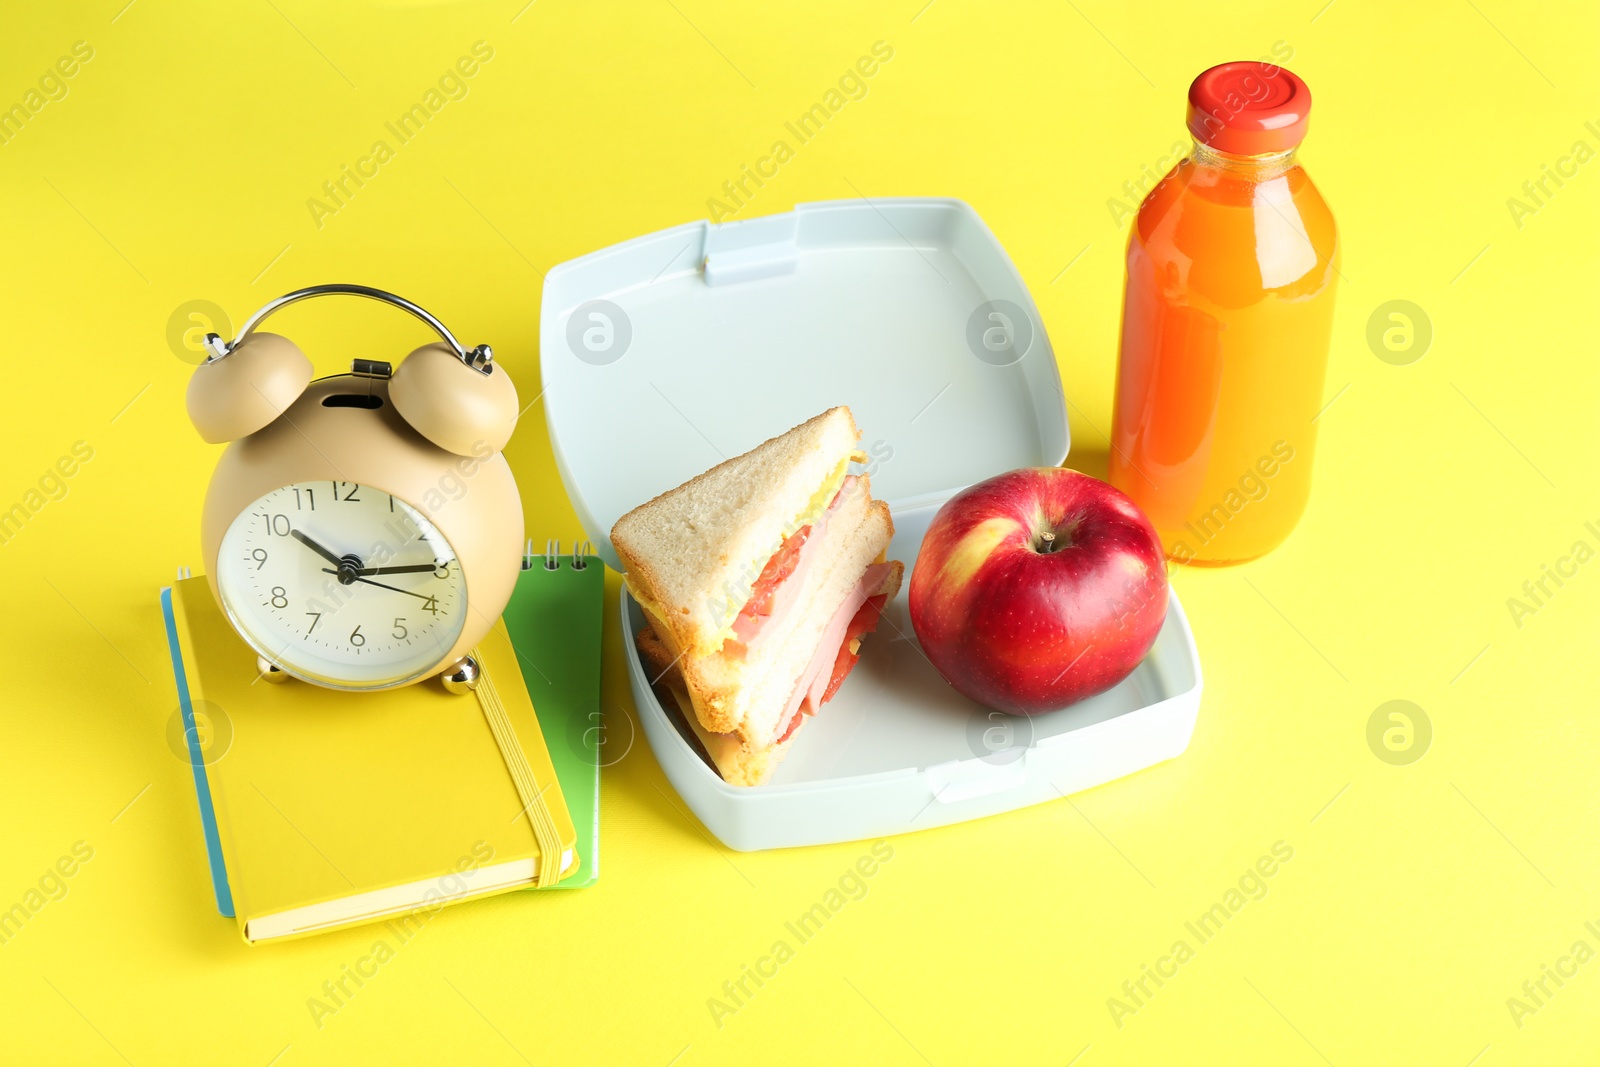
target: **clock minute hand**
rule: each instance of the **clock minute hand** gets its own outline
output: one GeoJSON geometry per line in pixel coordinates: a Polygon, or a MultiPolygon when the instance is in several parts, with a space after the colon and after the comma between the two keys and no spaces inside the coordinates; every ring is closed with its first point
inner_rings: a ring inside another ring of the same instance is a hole
{"type": "Polygon", "coordinates": [[[432,572],[439,570],[439,565],[435,563],[395,566],[386,566],[361,569],[355,572],[358,577],[365,576],[416,573],[432,572]]]}
{"type": "MultiPolygon", "coordinates": [[[[433,597],[372,580],[368,578],[356,576],[353,580],[388,590],[412,596],[425,601],[434,599],[433,597]]],[[[323,568],[323,572],[337,575],[339,572],[331,568],[323,568]]]]}
{"type": "Polygon", "coordinates": [[[298,529],[292,529],[290,533],[292,537],[308,547],[328,561],[332,563],[337,567],[343,565],[344,561],[328,549],[312,539],[298,529]]]}

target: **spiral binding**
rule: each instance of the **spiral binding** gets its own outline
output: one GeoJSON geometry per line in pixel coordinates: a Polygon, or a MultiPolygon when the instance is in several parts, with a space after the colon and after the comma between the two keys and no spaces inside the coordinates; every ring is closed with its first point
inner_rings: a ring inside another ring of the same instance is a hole
{"type": "MultiPolygon", "coordinates": [[[[560,565],[561,547],[560,539],[551,539],[547,540],[543,553],[536,553],[533,539],[527,539],[522,561],[522,570],[532,569],[538,560],[542,559],[544,568],[548,570],[558,570],[560,565]]],[[[575,570],[587,569],[588,558],[594,554],[594,547],[592,542],[586,540],[581,542],[575,542],[571,559],[571,568],[575,570]]]]}

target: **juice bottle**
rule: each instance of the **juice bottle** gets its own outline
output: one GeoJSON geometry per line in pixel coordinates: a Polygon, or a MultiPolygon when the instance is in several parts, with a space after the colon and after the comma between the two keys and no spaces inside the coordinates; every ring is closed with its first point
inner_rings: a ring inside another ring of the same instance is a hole
{"type": "Polygon", "coordinates": [[[1339,258],[1333,216],[1295,156],[1306,131],[1311,100],[1306,83],[1281,66],[1235,61],[1203,72],[1190,87],[1188,116],[1194,148],[1146,197],[1131,231],[1108,477],[1148,513],[1172,561],[1223,565],[1255,558],[1277,546],[1292,532],[1309,498],[1317,416],[1321,407],[1339,258]]]}

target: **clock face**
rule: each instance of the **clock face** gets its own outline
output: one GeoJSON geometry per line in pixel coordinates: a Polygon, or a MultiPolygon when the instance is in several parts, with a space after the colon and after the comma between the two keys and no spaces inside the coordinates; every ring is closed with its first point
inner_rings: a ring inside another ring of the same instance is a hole
{"type": "Polygon", "coordinates": [[[465,582],[452,547],[434,525],[413,506],[374,487],[347,482],[295,482],[264,495],[235,519],[221,541],[217,564],[217,583],[224,609],[240,633],[256,651],[294,676],[338,688],[370,689],[412,682],[438,666],[463,631],[467,606],[465,582]]]}

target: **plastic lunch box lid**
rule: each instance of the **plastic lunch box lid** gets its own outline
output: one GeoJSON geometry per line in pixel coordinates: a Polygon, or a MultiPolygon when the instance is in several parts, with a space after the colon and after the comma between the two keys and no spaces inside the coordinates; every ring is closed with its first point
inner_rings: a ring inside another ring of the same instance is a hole
{"type": "Polygon", "coordinates": [[[895,516],[935,506],[966,485],[1014,467],[1061,464],[1070,446],[1065,404],[1050,342],[1025,284],[995,237],[971,207],[957,199],[862,199],[802,204],[790,212],[731,223],[694,222],[636,238],[558,265],[545,278],[541,315],[541,365],[549,434],[560,474],[586,532],[610,566],[619,567],[607,534],[625,511],[838,403],[849,404],[861,429],[875,496],[887,500],[895,516]]]}

